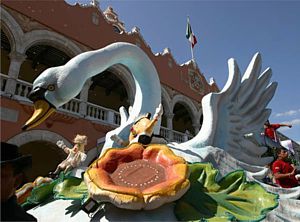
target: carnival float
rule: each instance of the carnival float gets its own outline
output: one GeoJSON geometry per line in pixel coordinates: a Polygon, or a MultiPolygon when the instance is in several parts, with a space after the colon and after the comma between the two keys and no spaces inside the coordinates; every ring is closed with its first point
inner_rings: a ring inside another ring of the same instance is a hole
{"type": "Polygon", "coordinates": [[[76,96],[81,90],[86,80],[116,64],[121,64],[127,67],[133,75],[136,89],[134,104],[127,112],[124,107],[120,107],[121,123],[119,127],[107,133],[105,144],[99,157],[88,166],[77,168],[66,172],[62,172],[55,178],[47,179],[31,188],[19,201],[40,221],[118,221],[122,220],[131,221],[174,221],[178,220],[189,221],[297,221],[300,217],[300,187],[286,189],[265,184],[261,180],[268,172],[266,165],[272,161],[272,157],[262,157],[268,148],[245,138],[245,134],[261,132],[263,124],[271,114],[271,110],[266,108],[275,92],[278,83],[270,82],[272,72],[270,67],[261,73],[261,57],[259,53],[255,54],[245,73],[241,75],[235,59],[228,60],[229,76],[227,83],[219,93],[210,93],[202,99],[203,115],[203,124],[199,133],[189,141],[182,143],[169,143],[158,137],[162,112],[160,82],[155,67],[145,53],[138,47],[128,43],[118,42],[101,49],[80,54],[64,65],[47,69],[35,80],[29,97],[34,103],[35,110],[32,116],[25,124],[23,129],[28,130],[40,124],[58,108],[76,96]],[[152,120],[150,114],[154,114],[152,120]]]}

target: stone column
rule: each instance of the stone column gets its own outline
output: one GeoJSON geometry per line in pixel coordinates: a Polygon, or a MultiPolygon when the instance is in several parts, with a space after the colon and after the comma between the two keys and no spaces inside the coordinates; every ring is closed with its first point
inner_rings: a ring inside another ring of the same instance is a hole
{"type": "Polygon", "coordinates": [[[133,106],[134,102],[134,98],[130,98],[128,97],[127,101],[129,104],[129,106],[133,106]]]}
{"type": "Polygon", "coordinates": [[[168,137],[169,141],[173,141],[173,130],[172,132],[173,128],[173,120],[174,114],[172,113],[166,113],[165,115],[167,119],[167,127],[169,131],[168,134],[169,132],[168,137]]]}
{"type": "Polygon", "coordinates": [[[190,134],[191,133],[187,130],[186,130],[184,135],[183,138],[184,143],[185,142],[189,140],[188,134],[189,136],[190,134]]]}
{"type": "Polygon", "coordinates": [[[5,93],[12,95],[16,94],[15,93],[16,85],[19,74],[20,68],[23,62],[26,58],[27,56],[24,54],[20,53],[16,51],[12,51],[9,55],[10,59],[10,64],[8,74],[8,79],[5,88],[5,93]]]}
{"type": "Polygon", "coordinates": [[[79,112],[81,116],[85,117],[87,114],[87,109],[88,93],[89,89],[92,84],[93,83],[91,79],[90,79],[88,80],[87,80],[82,89],[80,93],[80,99],[79,112]]]}
{"type": "Polygon", "coordinates": [[[116,114],[112,111],[108,111],[107,121],[111,124],[115,124],[114,121],[114,116],[116,114]]]}
{"type": "Polygon", "coordinates": [[[192,125],[194,129],[195,133],[196,136],[200,130],[200,126],[201,128],[200,123],[193,123],[192,125]]]}

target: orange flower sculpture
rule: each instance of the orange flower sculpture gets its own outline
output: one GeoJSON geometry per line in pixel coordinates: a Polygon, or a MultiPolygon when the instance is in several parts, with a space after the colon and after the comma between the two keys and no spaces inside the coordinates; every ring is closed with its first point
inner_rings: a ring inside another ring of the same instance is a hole
{"type": "Polygon", "coordinates": [[[89,167],[84,176],[89,192],[90,196],[99,201],[110,202],[116,206],[121,208],[137,210],[142,209],[149,210],[157,208],[165,203],[171,202],[178,199],[188,190],[190,183],[188,179],[188,167],[184,159],[175,155],[167,146],[163,145],[152,144],[146,147],[139,143],[132,143],[126,148],[112,148],[108,150],[97,160],[89,167]]]}

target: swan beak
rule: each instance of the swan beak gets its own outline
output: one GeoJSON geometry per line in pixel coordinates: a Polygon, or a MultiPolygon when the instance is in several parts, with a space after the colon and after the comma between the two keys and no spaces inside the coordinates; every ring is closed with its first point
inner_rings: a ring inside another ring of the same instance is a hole
{"type": "Polygon", "coordinates": [[[47,102],[48,101],[42,100],[38,100],[34,102],[34,112],[30,119],[28,120],[22,128],[22,130],[27,130],[33,128],[37,126],[47,119],[55,110],[56,109],[47,102]]]}

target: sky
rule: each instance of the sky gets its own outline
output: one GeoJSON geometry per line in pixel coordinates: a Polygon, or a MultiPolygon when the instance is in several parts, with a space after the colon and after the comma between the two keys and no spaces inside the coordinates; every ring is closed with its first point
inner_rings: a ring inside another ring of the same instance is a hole
{"type": "MultiPolygon", "coordinates": [[[[209,82],[210,77],[214,78],[221,90],[228,79],[228,71],[227,62],[229,58],[235,58],[243,74],[253,56],[256,52],[260,52],[262,57],[262,71],[271,66],[273,73],[271,81],[279,82],[275,95],[267,107],[273,109],[270,118],[270,123],[284,123],[293,124],[292,128],[283,127],[278,130],[300,144],[300,1],[229,1],[223,0],[215,1],[189,0],[183,1],[175,0],[129,0],[101,0],[100,7],[103,11],[110,5],[118,15],[120,21],[124,22],[126,31],[130,31],[135,26],[140,29],[141,34],[154,53],[163,52],[164,48],[169,48],[174,58],[180,65],[191,59],[190,45],[185,36],[187,17],[189,15],[191,25],[198,42],[194,48],[194,56],[199,68],[209,82]]],[[[78,2],[88,4],[91,0],[65,0],[70,3],[78,2]]]]}

